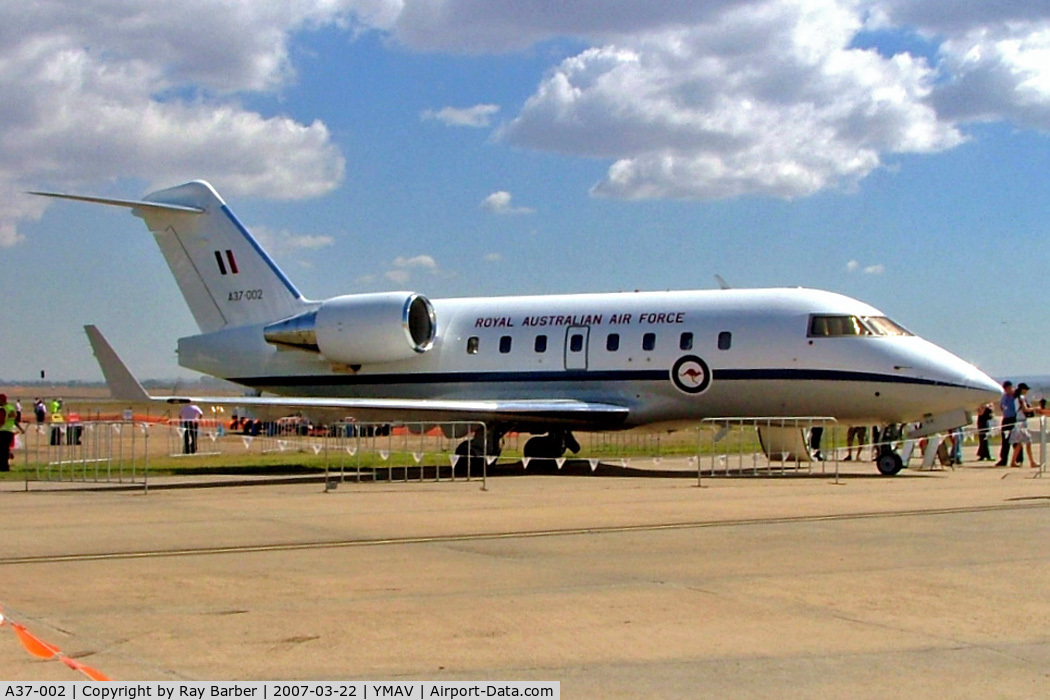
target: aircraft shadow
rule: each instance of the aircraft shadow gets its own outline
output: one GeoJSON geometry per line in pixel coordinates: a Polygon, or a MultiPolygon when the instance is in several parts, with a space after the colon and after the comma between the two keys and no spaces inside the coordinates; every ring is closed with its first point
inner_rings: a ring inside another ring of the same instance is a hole
{"type": "MultiPolygon", "coordinates": [[[[560,467],[554,460],[532,459],[526,468],[521,461],[497,463],[487,467],[487,478],[527,477],[531,475],[612,478],[669,479],[696,480],[697,470],[634,466],[600,461],[592,466],[591,459],[566,459],[560,467]]],[[[384,467],[329,469],[328,478],[349,481],[380,482],[443,481],[465,479],[467,474],[463,466],[452,467],[447,465],[415,464],[384,467]]],[[[207,476],[294,477],[323,480],[326,472],[322,469],[292,464],[282,465],[188,468],[177,468],[167,472],[176,476],[207,476]]],[[[723,479],[783,478],[802,479],[826,479],[835,477],[834,469],[830,467],[825,471],[815,468],[811,470],[774,467],[702,470],[701,477],[723,479]]],[[[883,479],[872,464],[870,473],[840,472],[838,478],[844,480],[883,479]]],[[[906,470],[898,474],[896,478],[921,477],[925,472],[914,473],[906,470]]],[[[476,479],[482,476],[481,469],[474,469],[469,478],[476,479]]]]}

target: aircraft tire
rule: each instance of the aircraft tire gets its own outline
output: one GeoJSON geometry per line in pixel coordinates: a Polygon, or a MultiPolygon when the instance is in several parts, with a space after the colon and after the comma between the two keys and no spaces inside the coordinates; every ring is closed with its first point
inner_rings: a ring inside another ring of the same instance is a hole
{"type": "Polygon", "coordinates": [[[875,462],[879,473],[885,476],[893,476],[900,472],[903,467],[903,461],[899,454],[891,450],[882,451],[875,462]]]}
{"type": "Polygon", "coordinates": [[[458,444],[455,452],[460,458],[457,462],[455,468],[456,474],[464,476],[482,476],[484,465],[484,457],[473,442],[469,440],[465,440],[458,444]]]}
{"type": "Polygon", "coordinates": [[[557,459],[564,455],[565,449],[564,443],[560,435],[552,434],[530,438],[526,443],[523,449],[523,455],[530,458],[551,459],[557,459]]]}

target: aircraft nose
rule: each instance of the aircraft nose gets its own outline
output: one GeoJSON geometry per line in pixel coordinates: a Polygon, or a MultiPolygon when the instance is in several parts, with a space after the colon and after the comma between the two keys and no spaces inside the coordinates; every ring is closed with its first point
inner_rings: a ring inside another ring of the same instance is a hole
{"type": "Polygon", "coordinates": [[[970,375],[965,378],[962,384],[970,390],[974,396],[973,404],[981,404],[998,401],[1002,394],[1003,390],[999,383],[980,370],[973,368],[974,370],[970,375]]]}
{"type": "Polygon", "coordinates": [[[972,364],[928,341],[916,338],[910,343],[899,344],[895,361],[907,366],[932,382],[939,389],[928,397],[928,404],[924,410],[934,414],[959,408],[964,408],[971,411],[984,404],[998,401],[1002,394],[1002,388],[996,381],[972,364]]]}
{"type": "Polygon", "coordinates": [[[1002,388],[996,381],[972,365],[956,358],[956,362],[946,366],[942,363],[940,372],[932,372],[930,376],[939,377],[936,381],[940,386],[935,399],[931,399],[925,409],[933,414],[963,408],[972,413],[979,406],[990,403],[997,403],[1002,395],[1002,388]]]}

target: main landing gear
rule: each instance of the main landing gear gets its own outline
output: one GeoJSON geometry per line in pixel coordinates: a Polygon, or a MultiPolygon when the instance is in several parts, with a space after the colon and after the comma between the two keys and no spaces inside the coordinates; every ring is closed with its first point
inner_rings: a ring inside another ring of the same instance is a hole
{"type": "MultiPolygon", "coordinates": [[[[483,430],[478,430],[469,438],[459,443],[455,451],[459,458],[456,465],[456,472],[474,476],[481,476],[486,458],[491,462],[500,455],[502,447],[502,438],[507,428],[489,425],[483,430]]],[[[570,431],[559,430],[530,438],[523,447],[523,457],[531,459],[555,460],[563,456],[567,450],[576,455],[582,447],[570,431]]]]}
{"type": "Polygon", "coordinates": [[[502,447],[502,439],[504,431],[492,426],[486,426],[485,430],[477,430],[470,439],[461,441],[454,452],[459,458],[455,467],[457,473],[462,473],[467,476],[482,476],[485,465],[486,457],[491,463],[500,455],[502,447]]]}
{"type": "Polygon", "coordinates": [[[524,444],[523,453],[525,458],[556,459],[562,457],[567,449],[574,454],[579,453],[580,445],[570,431],[552,431],[548,434],[531,438],[524,444]]]}

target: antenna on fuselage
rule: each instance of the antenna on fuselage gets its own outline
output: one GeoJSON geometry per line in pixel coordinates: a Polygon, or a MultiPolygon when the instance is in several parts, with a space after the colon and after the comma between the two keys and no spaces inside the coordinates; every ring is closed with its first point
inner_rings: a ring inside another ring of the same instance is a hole
{"type": "Polygon", "coordinates": [[[731,287],[720,274],[715,274],[714,277],[719,286],[720,289],[726,290],[731,289],[731,287]]]}

